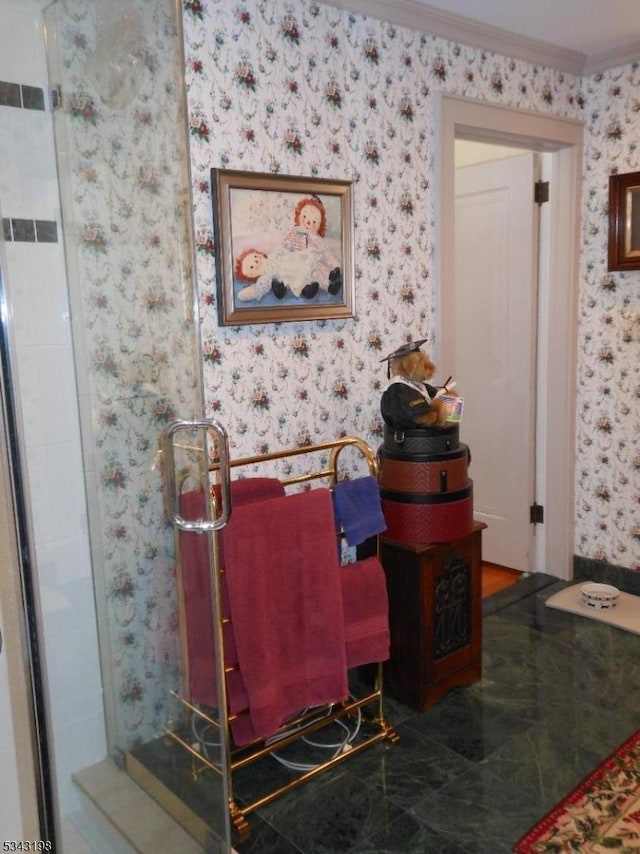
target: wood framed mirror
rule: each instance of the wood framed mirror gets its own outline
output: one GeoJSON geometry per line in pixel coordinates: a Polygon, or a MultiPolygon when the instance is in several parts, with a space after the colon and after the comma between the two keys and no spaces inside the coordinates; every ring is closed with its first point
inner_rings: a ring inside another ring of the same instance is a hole
{"type": "Polygon", "coordinates": [[[608,251],[608,271],[640,270],[640,171],[631,173],[611,175],[609,181],[609,228],[608,251]]]}

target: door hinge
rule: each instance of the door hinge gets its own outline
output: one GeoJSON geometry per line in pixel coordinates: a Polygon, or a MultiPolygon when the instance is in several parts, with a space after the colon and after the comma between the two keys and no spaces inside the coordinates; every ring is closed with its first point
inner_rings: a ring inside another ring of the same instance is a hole
{"type": "Polygon", "coordinates": [[[540,180],[534,183],[534,202],[540,205],[549,201],[549,182],[540,180]]]}
{"type": "Polygon", "coordinates": [[[61,86],[58,84],[51,88],[50,92],[51,100],[51,107],[52,111],[56,111],[62,107],[62,91],[61,86]]]}
{"type": "Polygon", "coordinates": [[[534,502],[530,507],[530,523],[535,525],[536,524],[544,524],[544,507],[534,502]]]}

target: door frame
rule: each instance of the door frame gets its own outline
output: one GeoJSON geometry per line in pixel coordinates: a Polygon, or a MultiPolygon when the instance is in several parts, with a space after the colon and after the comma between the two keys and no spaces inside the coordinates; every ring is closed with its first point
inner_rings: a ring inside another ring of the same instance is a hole
{"type": "Polygon", "coordinates": [[[440,339],[436,346],[437,359],[446,364],[450,345],[443,331],[452,308],[450,297],[454,275],[455,162],[454,157],[455,139],[470,139],[550,153],[548,178],[552,185],[548,215],[549,227],[539,292],[537,353],[538,367],[536,501],[544,506],[544,524],[534,527],[533,571],[549,573],[565,580],[572,578],[575,541],[575,420],[576,399],[580,209],[583,142],[583,124],[576,120],[558,118],[508,107],[493,105],[461,97],[442,94],[438,100],[439,148],[440,166],[437,191],[440,229],[437,309],[440,320],[440,339]]]}

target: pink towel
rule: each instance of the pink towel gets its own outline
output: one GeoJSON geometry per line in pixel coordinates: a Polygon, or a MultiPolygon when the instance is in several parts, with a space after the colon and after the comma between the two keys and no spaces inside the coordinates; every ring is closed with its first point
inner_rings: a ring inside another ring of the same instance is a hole
{"type": "Polygon", "coordinates": [[[373,557],[347,565],[341,569],[341,574],[345,627],[347,665],[348,669],[364,664],[381,661],[388,659],[390,642],[388,619],[388,602],[386,582],[383,569],[377,558],[373,557]]]}
{"type": "MultiPolygon", "coordinates": [[[[183,687],[186,698],[192,702],[218,707],[215,663],[212,603],[210,580],[210,562],[207,535],[181,531],[179,535],[182,558],[182,574],[186,625],[183,629],[189,673],[189,685],[183,687]]],[[[270,497],[285,495],[283,485],[276,478],[247,478],[231,482],[232,515],[236,506],[270,497]]],[[[248,708],[249,702],[241,674],[236,671],[227,676],[227,690],[229,711],[234,714],[248,708]]],[[[200,490],[182,494],[180,501],[180,513],[188,521],[206,518],[205,497],[200,490]]],[[[244,715],[231,725],[234,738],[238,743],[246,743],[254,738],[249,716],[244,715]]],[[[226,666],[233,665],[237,662],[233,625],[228,624],[223,627],[226,666]]],[[[222,613],[229,617],[230,611],[224,575],[221,587],[222,613]]],[[[220,554],[222,564],[222,536],[220,554]]]]}
{"type": "Polygon", "coordinates": [[[337,554],[332,499],[328,489],[316,489],[235,508],[224,534],[226,577],[240,668],[249,699],[251,722],[258,738],[269,737],[289,718],[303,708],[344,700],[348,692],[341,580],[337,554]]]}

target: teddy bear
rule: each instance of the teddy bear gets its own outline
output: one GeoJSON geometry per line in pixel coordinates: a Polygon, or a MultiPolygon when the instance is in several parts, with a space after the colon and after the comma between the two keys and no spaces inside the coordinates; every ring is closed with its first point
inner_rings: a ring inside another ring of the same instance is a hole
{"type": "Polygon", "coordinates": [[[443,427],[447,423],[449,412],[447,405],[439,398],[443,393],[452,394],[447,384],[437,387],[427,383],[435,375],[436,367],[426,354],[420,349],[427,339],[423,339],[403,345],[380,361],[387,361],[387,371],[390,382],[381,399],[381,412],[384,422],[391,427],[399,430],[423,427],[443,427]]]}

